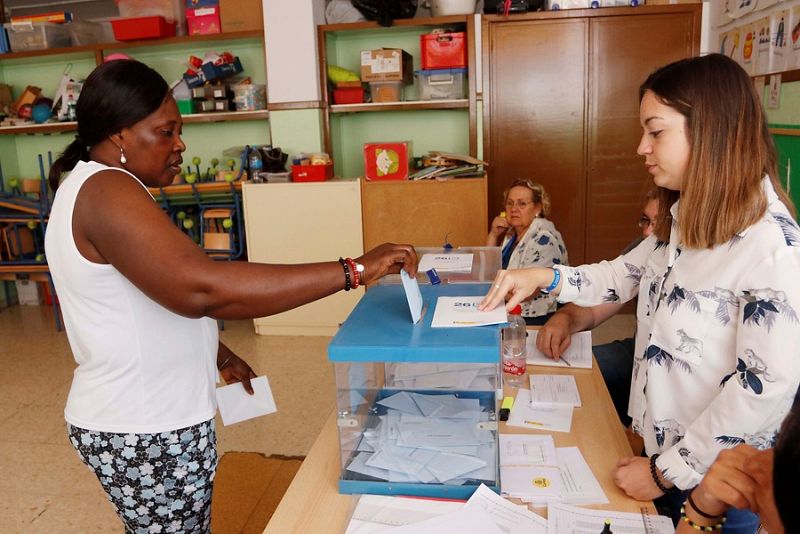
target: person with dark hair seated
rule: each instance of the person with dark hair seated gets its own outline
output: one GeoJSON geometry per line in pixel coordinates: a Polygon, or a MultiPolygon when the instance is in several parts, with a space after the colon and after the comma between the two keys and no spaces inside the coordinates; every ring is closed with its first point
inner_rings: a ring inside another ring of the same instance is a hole
{"type": "Polygon", "coordinates": [[[800,509],[798,505],[797,481],[800,477],[800,406],[796,401],[794,409],[785,418],[774,449],[759,450],[745,444],[721,452],[704,477],[699,486],[690,492],[682,510],[682,520],[676,532],[680,534],[685,534],[702,530],[721,530],[724,525],[724,516],[729,508],[750,509],[760,516],[762,530],[769,534],[800,533],[800,509]]]}
{"type": "Polygon", "coordinates": [[[418,260],[412,246],[384,244],[358,258],[310,264],[283,265],[214,261],[168,219],[146,188],[169,186],[182,167],[182,117],[164,79],[155,71],[137,60],[113,60],[98,66],[85,81],[77,105],[77,137],[51,166],[49,180],[56,193],[45,239],[46,255],[60,301],[70,345],[77,364],[65,410],[69,438],[81,458],[95,473],[128,532],[209,532],[211,493],[217,462],[214,420],[216,410],[215,386],[219,372],[227,383],[238,382],[252,395],[250,379],[256,376],[248,364],[219,342],[216,319],[239,319],[260,317],[282,312],[346,289],[356,288],[402,268],[414,276],[418,260]]]}

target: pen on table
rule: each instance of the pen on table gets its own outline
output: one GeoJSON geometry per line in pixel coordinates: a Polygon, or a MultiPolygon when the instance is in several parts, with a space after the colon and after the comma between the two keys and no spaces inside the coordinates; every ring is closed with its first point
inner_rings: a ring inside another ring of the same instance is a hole
{"type": "Polygon", "coordinates": [[[535,426],[545,426],[545,424],[541,422],[536,421],[524,420],[524,423],[527,424],[535,426]]]}

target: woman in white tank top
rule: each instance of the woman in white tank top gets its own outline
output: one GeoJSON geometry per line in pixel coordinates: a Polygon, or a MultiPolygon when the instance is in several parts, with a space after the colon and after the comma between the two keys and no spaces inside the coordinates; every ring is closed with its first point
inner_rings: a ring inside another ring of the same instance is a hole
{"type": "Polygon", "coordinates": [[[415,275],[418,260],[412,246],[384,244],[358,258],[303,265],[278,265],[213,261],[163,213],[146,188],[170,185],[182,164],[181,117],[164,78],[144,64],[131,60],[116,60],[97,67],[86,80],[77,104],[78,135],[51,167],[50,182],[56,194],[46,236],[46,254],[63,310],[66,329],[77,366],[65,412],[70,438],[84,462],[94,470],[128,531],[208,532],[212,482],[217,461],[214,436],[215,384],[218,369],[226,383],[240,382],[250,394],[253,369],[218,340],[215,320],[253,318],[282,312],[345,289],[353,288],[403,268],[415,275]]]}

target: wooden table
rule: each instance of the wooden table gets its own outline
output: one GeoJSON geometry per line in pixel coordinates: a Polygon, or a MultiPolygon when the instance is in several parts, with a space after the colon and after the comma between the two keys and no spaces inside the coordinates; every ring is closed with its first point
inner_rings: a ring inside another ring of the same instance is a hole
{"type": "MultiPolygon", "coordinates": [[[[583,406],[574,410],[571,433],[552,432],[557,447],[578,446],[611,503],[605,505],[595,505],[590,508],[639,513],[643,507],[650,513],[657,513],[651,502],[636,501],[626,496],[613,482],[613,470],[619,458],[632,455],[631,449],[596,362],[592,369],[571,369],[529,366],[527,371],[544,374],[574,374],[583,406]]],[[[264,531],[265,534],[310,533],[338,533],[344,531],[355,504],[354,496],[338,494],[338,480],[341,470],[335,412],[333,412],[324,427],[264,531]]],[[[500,433],[537,433],[525,429],[507,426],[501,422],[500,433]]],[[[507,388],[506,395],[514,395],[513,391],[507,388]]]]}

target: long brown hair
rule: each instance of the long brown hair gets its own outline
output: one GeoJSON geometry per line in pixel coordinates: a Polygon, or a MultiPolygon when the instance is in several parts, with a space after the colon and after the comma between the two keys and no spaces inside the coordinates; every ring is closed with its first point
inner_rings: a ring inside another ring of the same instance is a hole
{"type": "Polygon", "coordinates": [[[758,95],[747,73],[733,60],[722,54],[710,54],[705,56],[686,59],[664,66],[652,73],[640,87],[640,100],[650,90],[660,102],[676,110],[686,118],[691,154],[680,192],[659,188],[659,212],[655,232],[660,241],[669,241],[671,221],[670,207],[680,197],[681,203],[678,217],[681,244],[689,248],[709,248],[724,243],[757,221],[765,212],[768,203],[761,185],[763,175],[768,175],[779,198],[794,215],[794,207],[778,180],[776,151],[758,95]]]}

